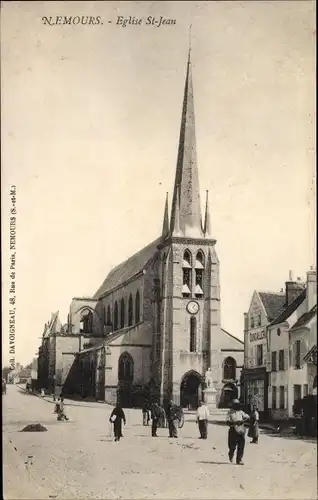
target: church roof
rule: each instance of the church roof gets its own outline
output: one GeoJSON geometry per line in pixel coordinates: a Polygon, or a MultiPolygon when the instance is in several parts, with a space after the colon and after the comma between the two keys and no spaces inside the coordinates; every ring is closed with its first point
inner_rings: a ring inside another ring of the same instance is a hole
{"type": "Polygon", "coordinates": [[[238,349],[243,350],[244,348],[244,342],[231,334],[222,328],[221,329],[222,333],[226,335],[222,338],[222,349],[238,349]]]}
{"type": "Polygon", "coordinates": [[[285,294],[280,293],[264,292],[258,292],[259,297],[262,302],[266,312],[266,314],[269,320],[270,321],[274,320],[282,311],[284,309],[284,305],[286,300],[285,298],[285,294]]]}
{"type": "Polygon", "coordinates": [[[162,237],[160,237],[120,264],[110,271],[103,283],[94,295],[94,299],[98,299],[120,285],[124,283],[137,274],[145,269],[156,253],[158,244],[162,241],[162,237]]]}
{"type": "Polygon", "coordinates": [[[50,334],[55,333],[59,333],[62,327],[61,322],[59,318],[59,311],[56,312],[51,314],[51,319],[48,324],[43,335],[44,338],[47,338],[50,334]]]}

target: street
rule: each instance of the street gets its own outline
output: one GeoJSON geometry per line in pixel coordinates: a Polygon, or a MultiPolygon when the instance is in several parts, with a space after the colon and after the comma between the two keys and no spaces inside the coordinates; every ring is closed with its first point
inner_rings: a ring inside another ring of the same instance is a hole
{"type": "Polygon", "coordinates": [[[168,439],[168,429],[159,429],[157,438],[151,438],[151,428],[142,426],[141,410],[125,410],[127,422],[123,432],[124,438],[117,444],[110,435],[109,417],[112,408],[104,404],[66,401],[66,410],[70,422],[58,422],[53,412],[54,404],[26,394],[16,386],[7,385],[7,393],[3,398],[4,475],[4,499],[52,498],[63,499],[91,498],[122,499],[248,499],[317,499],[316,464],[316,442],[261,433],[259,445],[251,445],[247,437],[243,467],[228,463],[227,450],[227,427],[210,423],[207,441],[198,439],[198,432],[193,415],[186,415],[186,421],[178,439],[168,439]],[[47,432],[20,432],[27,424],[40,423],[47,428],[47,432]]]}

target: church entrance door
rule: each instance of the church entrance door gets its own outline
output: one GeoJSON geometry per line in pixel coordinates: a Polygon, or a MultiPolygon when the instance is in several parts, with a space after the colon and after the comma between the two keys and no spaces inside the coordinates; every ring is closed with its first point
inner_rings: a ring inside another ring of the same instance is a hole
{"type": "Polygon", "coordinates": [[[118,391],[117,395],[118,401],[122,407],[131,407],[133,404],[133,380],[134,366],[133,359],[129,353],[125,351],[120,357],[118,363],[118,391]]]}
{"type": "Polygon", "coordinates": [[[225,384],[222,390],[219,406],[221,408],[229,408],[233,399],[237,399],[238,397],[238,388],[232,383],[227,383],[229,384],[225,384]]]}
{"type": "Polygon", "coordinates": [[[201,384],[202,382],[200,374],[194,371],[189,371],[191,372],[186,373],[183,378],[181,383],[180,392],[180,403],[183,408],[196,409],[199,405],[199,401],[202,397],[201,392],[201,384]]]}

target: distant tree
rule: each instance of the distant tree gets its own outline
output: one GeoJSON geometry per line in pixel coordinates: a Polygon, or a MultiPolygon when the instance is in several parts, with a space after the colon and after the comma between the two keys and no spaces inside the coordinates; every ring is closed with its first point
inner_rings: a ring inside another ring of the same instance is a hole
{"type": "Polygon", "coordinates": [[[2,378],[3,378],[7,381],[8,374],[9,374],[11,370],[10,367],[6,366],[7,367],[3,367],[2,370],[2,378]]]}
{"type": "Polygon", "coordinates": [[[31,363],[25,366],[24,369],[32,369],[32,361],[31,363]]]}

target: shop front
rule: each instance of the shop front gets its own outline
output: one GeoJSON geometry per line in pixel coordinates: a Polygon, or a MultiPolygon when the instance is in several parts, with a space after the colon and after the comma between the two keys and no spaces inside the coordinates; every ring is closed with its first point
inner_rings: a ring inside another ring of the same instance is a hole
{"type": "Polygon", "coordinates": [[[259,368],[247,369],[243,370],[241,381],[242,389],[242,393],[244,398],[244,402],[246,409],[250,410],[251,406],[256,403],[260,415],[260,419],[264,420],[268,418],[268,374],[265,367],[257,367],[259,368]]]}

